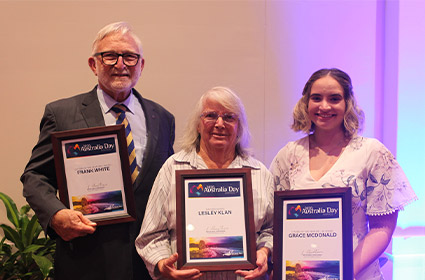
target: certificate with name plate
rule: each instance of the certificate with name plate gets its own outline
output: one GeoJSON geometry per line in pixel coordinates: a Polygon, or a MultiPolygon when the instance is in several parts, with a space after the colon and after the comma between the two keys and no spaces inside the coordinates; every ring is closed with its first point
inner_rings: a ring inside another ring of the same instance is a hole
{"type": "Polygon", "coordinates": [[[80,212],[89,219],[101,225],[134,221],[136,216],[132,184],[130,174],[129,161],[124,126],[120,125],[55,132],[51,135],[59,193],[59,198],[66,207],[80,212]]]}
{"type": "Polygon", "coordinates": [[[256,267],[255,263],[256,257],[251,178],[251,170],[246,168],[233,169],[176,170],[177,250],[179,254],[177,265],[179,269],[196,268],[202,271],[221,271],[243,269],[252,269],[256,267]]]}
{"type": "Polygon", "coordinates": [[[274,225],[274,261],[273,265],[274,275],[278,279],[312,279],[345,280],[353,280],[352,239],[351,190],[351,188],[342,188],[314,189],[275,192],[274,225]]]}

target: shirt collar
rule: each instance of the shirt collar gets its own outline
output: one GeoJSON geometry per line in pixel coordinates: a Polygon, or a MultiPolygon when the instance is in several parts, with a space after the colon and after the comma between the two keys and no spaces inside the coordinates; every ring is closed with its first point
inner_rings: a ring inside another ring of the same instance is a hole
{"type": "Polygon", "coordinates": [[[131,91],[127,99],[126,99],[122,102],[118,102],[111,97],[107,94],[98,86],[97,89],[97,96],[100,103],[100,105],[104,114],[108,113],[114,105],[118,103],[121,104],[125,105],[130,113],[134,114],[134,97],[132,89],[131,91]]]}
{"type": "MultiPolygon", "coordinates": [[[[183,151],[174,155],[174,160],[180,163],[186,163],[190,164],[193,168],[197,169],[201,169],[201,168],[206,165],[202,162],[198,162],[202,160],[198,155],[195,148],[194,148],[189,152],[187,152],[183,151]]],[[[245,168],[260,169],[261,167],[258,161],[251,157],[248,157],[245,159],[240,156],[236,156],[236,157],[229,166],[229,168],[245,168]]]]}

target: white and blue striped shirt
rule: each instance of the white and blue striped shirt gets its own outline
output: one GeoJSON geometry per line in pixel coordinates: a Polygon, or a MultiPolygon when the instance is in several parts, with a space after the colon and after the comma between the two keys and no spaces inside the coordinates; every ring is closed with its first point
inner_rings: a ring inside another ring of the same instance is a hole
{"type": "MultiPolygon", "coordinates": [[[[189,153],[182,151],[170,157],[164,164],[159,172],[152,189],[147,206],[144,219],[140,233],[135,242],[137,251],[144,261],[151,276],[155,279],[161,279],[159,275],[154,275],[154,270],[156,265],[160,260],[168,258],[177,251],[176,220],[176,185],[175,170],[203,169],[208,169],[202,158],[194,150],[189,153]]],[[[233,161],[228,168],[251,168],[255,231],[257,250],[263,247],[268,247],[272,252],[273,244],[273,206],[274,186],[272,176],[266,167],[259,161],[251,157],[244,159],[238,155],[233,161]]],[[[207,272],[199,279],[244,279],[231,271],[225,272],[207,272]]]]}

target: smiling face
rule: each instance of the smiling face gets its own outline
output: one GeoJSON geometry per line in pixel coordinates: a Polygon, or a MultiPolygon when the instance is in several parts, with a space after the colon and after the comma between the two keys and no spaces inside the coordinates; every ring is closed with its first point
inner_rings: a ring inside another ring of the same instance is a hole
{"type": "MultiPolygon", "coordinates": [[[[238,126],[238,120],[232,123],[224,122],[223,117],[218,117],[217,121],[209,121],[203,118],[202,117],[198,127],[198,131],[200,135],[200,149],[208,152],[213,152],[224,151],[229,153],[234,154],[237,140],[238,126]]],[[[233,113],[228,110],[223,106],[217,102],[207,98],[202,112],[216,112],[220,115],[233,113]]]]}
{"type": "Polygon", "coordinates": [[[315,131],[321,131],[319,130],[330,132],[339,130],[343,131],[343,123],[346,107],[346,103],[344,97],[344,91],[342,87],[335,79],[330,76],[326,76],[315,81],[312,86],[308,102],[308,112],[310,120],[315,124],[315,131]]]}
{"type": "MultiPolygon", "coordinates": [[[[144,61],[141,57],[139,61],[135,66],[130,67],[125,65],[123,62],[122,57],[119,57],[117,63],[112,66],[103,65],[101,56],[97,55],[89,58],[89,65],[91,69],[98,78],[98,82],[101,89],[115,100],[122,101],[127,98],[131,90],[137,82],[140,76],[144,66],[144,61]]],[[[136,42],[129,34],[113,33],[98,42],[95,52],[97,53],[109,51],[120,54],[129,53],[141,54],[141,51],[136,42]]]]}

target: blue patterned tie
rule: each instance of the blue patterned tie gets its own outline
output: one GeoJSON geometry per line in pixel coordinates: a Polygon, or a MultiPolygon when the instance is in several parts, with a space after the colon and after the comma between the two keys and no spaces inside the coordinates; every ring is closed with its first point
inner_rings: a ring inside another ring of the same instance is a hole
{"type": "Polygon", "coordinates": [[[133,138],[130,125],[126,117],[125,113],[127,109],[124,105],[120,104],[116,104],[110,109],[112,110],[117,114],[116,117],[116,124],[124,124],[128,149],[130,168],[132,182],[133,184],[138,175],[137,163],[136,158],[135,147],[133,138]]]}

